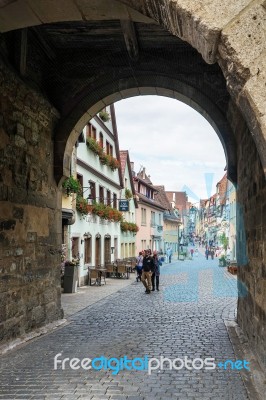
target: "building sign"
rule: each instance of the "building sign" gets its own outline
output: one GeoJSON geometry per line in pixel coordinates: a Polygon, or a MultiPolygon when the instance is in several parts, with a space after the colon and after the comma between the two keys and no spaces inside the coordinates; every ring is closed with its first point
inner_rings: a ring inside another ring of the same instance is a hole
{"type": "Polygon", "coordinates": [[[119,211],[129,211],[129,201],[127,200],[119,200],[119,211]]]}

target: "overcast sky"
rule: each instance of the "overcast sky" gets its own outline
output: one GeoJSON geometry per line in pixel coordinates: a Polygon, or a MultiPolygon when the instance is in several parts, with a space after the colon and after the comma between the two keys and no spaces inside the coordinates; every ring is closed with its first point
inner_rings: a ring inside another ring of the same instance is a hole
{"type": "Polygon", "coordinates": [[[136,173],[140,170],[141,166],[145,167],[146,171],[154,185],[164,185],[167,191],[186,191],[191,201],[196,202],[201,198],[206,198],[215,192],[216,183],[223,177],[226,163],[222,145],[216,133],[208,122],[197,112],[183,103],[173,99],[159,96],[141,96],[119,101],[115,105],[120,150],[129,150],[130,160],[134,162],[136,173]]]}

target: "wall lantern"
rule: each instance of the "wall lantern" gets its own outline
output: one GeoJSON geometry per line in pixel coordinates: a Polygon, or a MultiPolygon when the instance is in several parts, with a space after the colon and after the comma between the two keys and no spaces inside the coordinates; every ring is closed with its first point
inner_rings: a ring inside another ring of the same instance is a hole
{"type": "Polygon", "coordinates": [[[111,248],[111,254],[114,254],[114,250],[115,248],[113,245],[111,248]]]}

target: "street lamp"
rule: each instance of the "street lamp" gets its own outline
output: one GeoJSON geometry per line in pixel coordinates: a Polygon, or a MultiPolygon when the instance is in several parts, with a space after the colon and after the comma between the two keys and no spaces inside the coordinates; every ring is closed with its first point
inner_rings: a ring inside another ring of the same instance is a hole
{"type": "Polygon", "coordinates": [[[180,243],[179,234],[180,227],[182,224],[182,223],[180,220],[178,223],[178,261],[180,259],[179,256],[180,243]]]}

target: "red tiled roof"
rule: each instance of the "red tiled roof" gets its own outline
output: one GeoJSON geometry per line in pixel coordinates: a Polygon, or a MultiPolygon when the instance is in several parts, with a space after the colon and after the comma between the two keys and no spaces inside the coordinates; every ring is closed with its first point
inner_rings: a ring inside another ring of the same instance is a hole
{"type": "Polygon", "coordinates": [[[137,193],[137,195],[140,203],[141,202],[146,203],[150,205],[151,206],[155,206],[153,207],[158,208],[162,210],[166,210],[165,209],[158,201],[151,199],[140,193],[137,193]]]}
{"type": "Polygon", "coordinates": [[[163,185],[154,185],[155,189],[159,190],[158,191],[155,195],[155,200],[159,202],[166,210],[171,210],[171,205],[167,196],[163,185]]]}
{"type": "Polygon", "coordinates": [[[188,209],[188,205],[187,196],[186,192],[178,192],[166,191],[166,194],[169,201],[172,202],[174,201],[175,205],[175,207],[179,209],[180,213],[183,209],[184,210],[188,209]],[[173,194],[175,194],[175,200],[173,200],[173,194]]]}

